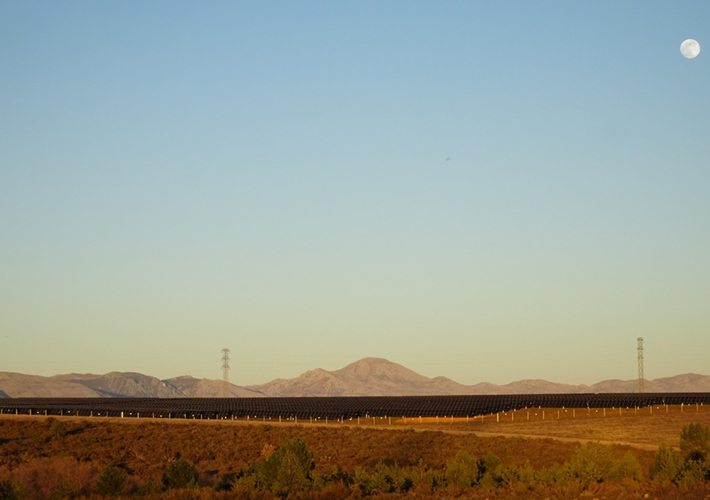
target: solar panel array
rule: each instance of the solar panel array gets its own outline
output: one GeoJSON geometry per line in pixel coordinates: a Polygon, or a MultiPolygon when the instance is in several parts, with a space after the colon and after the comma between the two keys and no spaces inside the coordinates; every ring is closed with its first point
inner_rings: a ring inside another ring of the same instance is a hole
{"type": "Polygon", "coordinates": [[[603,393],[597,394],[482,395],[462,396],[342,397],[256,398],[8,398],[0,399],[0,414],[24,414],[166,418],[229,419],[234,418],[252,418],[347,419],[359,417],[470,417],[535,407],[550,408],[632,408],[653,405],[710,404],[710,393],[603,393]]]}

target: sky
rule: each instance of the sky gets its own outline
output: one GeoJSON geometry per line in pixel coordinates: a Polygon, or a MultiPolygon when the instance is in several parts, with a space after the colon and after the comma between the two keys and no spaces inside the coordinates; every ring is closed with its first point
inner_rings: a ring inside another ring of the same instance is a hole
{"type": "Polygon", "coordinates": [[[411,1],[63,2],[0,2],[0,370],[41,375],[75,372],[135,371],[165,378],[181,375],[221,379],[221,348],[231,349],[231,382],[254,385],[319,367],[333,371],[366,356],[386,358],[430,377],[443,375],[465,384],[536,379],[575,384],[637,377],[636,338],[645,337],[645,376],[650,379],[692,372],[709,375],[710,335],[710,3],[666,1],[530,2],[411,1]],[[687,37],[700,42],[700,56],[686,60],[678,49],[687,37]]]}

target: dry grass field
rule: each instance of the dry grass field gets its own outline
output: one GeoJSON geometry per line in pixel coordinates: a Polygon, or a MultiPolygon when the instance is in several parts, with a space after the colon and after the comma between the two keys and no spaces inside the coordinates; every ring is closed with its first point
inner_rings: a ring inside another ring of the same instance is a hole
{"type": "MultiPolygon", "coordinates": [[[[581,442],[596,441],[628,445],[639,448],[655,450],[662,442],[678,448],[680,432],[684,426],[694,422],[701,422],[710,426],[710,407],[700,406],[685,407],[682,412],[680,406],[658,406],[651,411],[647,408],[637,410],[631,409],[623,409],[620,416],[619,409],[600,409],[596,410],[576,409],[574,419],[572,415],[573,409],[561,410],[555,408],[523,410],[513,413],[501,414],[498,419],[493,415],[467,423],[459,421],[448,425],[451,430],[472,431],[484,435],[494,435],[536,437],[541,437],[581,442]],[[531,419],[526,419],[529,410],[531,419]]],[[[445,419],[441,419],[438,429],[447,424],[445,419]]],[[[431,428],[431,424],[425,424],[424,427],[431,428]]]]}
{"type": "Polygon", "coordinates": [[[344,423],[274,422],[167,420],[65,417],[57,419],[33,416],[0,416],[0,499],[80,498],[95,495],[98,477],[107,466],[117,466],[125,477],[124,494],[132,497],[155,498],[269,498],[273,492],[257,492],[241,483],[239,479],[290,439],[301,438],[312,455],[315,476],[322,484],[317,491],[299,492],[301,498],[342,498],[366,495],[404,495],[479,498],[640,498],[710,498],[709,482],[702,481],[686,486],[648,481],[656,450],[662,442],[678,448],[682,427],[695,422],[710,424],[710,408],[661,407],[650,410],[576,410],[538,409],[525,410],[473,419],[414,419],[410,420],[362,419],[344,423]],[[582,485],[576,482],[557,483],[553,476],[577,459],[581,444],[588,442],[606,444],[610,459],[622,461],[628,453],[639,467],[639,478],[582,485]],[[480,462],[487,453],[495,455],[515,478],[491,488],[481,486],[460,491],[446,485],[454,456],[463,451],[480,462]],[[165,489],[165,470],[180,457],[199,471],[198,488],[183,493],[165,489]],[[388,491],[372,485],[384,469],[413,475],[411,490],[401,486],[388,491]],[[545,485],[532,486],[523,482],[523,472],[547,478],[545,485]],[[3,496],[2,484],[15,484],[24,496],[3,496]],[[218,491],[222,483],[236,484],[231,491],[218,491]],[[342,477],[334,474],[334,470],[344,471],[342,477]]]}

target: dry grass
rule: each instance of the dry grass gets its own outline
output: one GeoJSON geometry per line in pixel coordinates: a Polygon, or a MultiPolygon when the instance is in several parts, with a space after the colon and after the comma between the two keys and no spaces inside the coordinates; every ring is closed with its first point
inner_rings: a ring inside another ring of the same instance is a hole
{"type": "MultiPolygon", "coordinates": [[[[694,422],[710,423],[710,407],[700,406],[684,407],[682,412],[679,406],[661,406],[650,409],[623,409],[620,416],[619,409],[594,410],[580,409],[559,410],[555,408],[522,410],[516,412],[502,413],[498,418],[493,414],[482,419],[470,420],[468,424],[460,421],[452,423],[441,418],[437,428],[447,427],[451,430],[477,432],[481,434],[532,437],[540,437],[584,442],[591,440],[628,445],[644,449],[656,449],[662,442],[678,448],[680,431],[684,426],[694,422]]],[[[430,428],[432,425],[423,424],[422,428],[430,428]]]]}
{"type": "MultiPolygon", "coordinates": [[[[404,422],[387,419],[363,419],[345,423],[274,423],[221,421],[169,420],[62,417],[67,432],[65,436],[52,435],[47,417],[0,415],[0,478],[15,478],[39,486],[69,481],[77,491],[83,491],[105,465],[116,464],[128,472],[130,484],[159,483],[163,469],[179,455],[195,464],[201,473],[200,483],[207,487],[223,473],[232,477],[258,459],[266,447],[275,447],[294,437],[302,437],[313,452],[318,474],[328,475],[336,464],[348,471],[360,466],[371,472],[378,462],[411,466],[421,465],[440,472],[459,449],[464,449],[478,458],[491,451],[507,464],[521,465],[528,461],[536,470],[571,460],[578,442],[593,440],[615,444],[612,449],[617,459],[629,450],[637,458],[647,478],[656,448],[662,441],[677,446],[681,427],[693,422],[710,423],[710,408],[670,409],[661,408],[636,412],[632,410],[610,411],[564,410],[546,409],[542,420],[543,409],[530,410],[530,421],[526,410],[478,419],[438,419],[404,422]]],[[[632,492],[622,485],[603,485],[607,490],[595,492],[600,498],[625,498],[632,492]],[[624,490],[620,496],[614,488],[624,490]]],[[[709,493],[705,485],[693,491],[698,497],[674,487],[667,492],[667,498],[702,498],[709,493]]],[[[473,491],[463,496],[485,498],[487,493],[473,491]]]]}

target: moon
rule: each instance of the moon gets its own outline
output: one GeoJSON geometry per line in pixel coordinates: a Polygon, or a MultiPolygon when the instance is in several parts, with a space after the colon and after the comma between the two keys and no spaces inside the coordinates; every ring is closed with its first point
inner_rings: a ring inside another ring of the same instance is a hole
{"type": "Polygon", "coordinates": [[[692,39],[688,39],[683,41],[680,47],[681,54],[687,59],[691,59],[697,57],[700,52],[700,45],[696,40],[692,39]]]}

